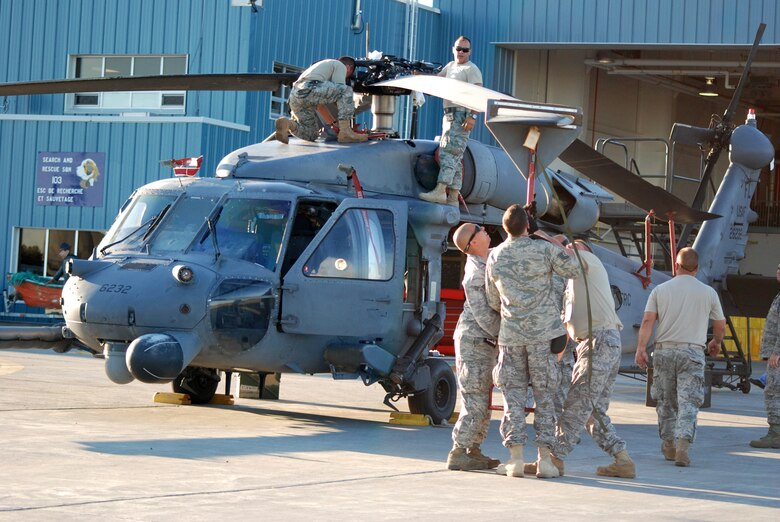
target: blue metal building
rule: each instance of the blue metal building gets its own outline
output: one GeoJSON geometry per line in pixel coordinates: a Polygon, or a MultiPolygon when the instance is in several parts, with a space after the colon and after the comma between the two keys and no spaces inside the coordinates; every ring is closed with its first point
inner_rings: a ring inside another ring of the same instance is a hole
{"type": "MultiPolygon", "coordinates": [[[[763,42],[776,47],[780,41],[780,8],[775,0],[579,0],[436,0],[433,7],[422,6],[415,0],[258,0],[252,9],[248,0],[61,0],[57,2],[2,1],[0,7],[0,82],[8,82],[119,75],[299,71],[318,59],[346,54],[361,57],[372,49],[407,58],[444,63],[451,59],[450,44],[459,33],[470,37],[475,51],[471,59],[481,67],[487,87],[514,94],[527,76],[516,68],[518,49],[585,49],[654,46],[748,45],[760,20],[769,24],[763,42]]],[[[0,97],[0,170],[5,190],[0,193],[0,270],[4,273],[25,269],[51,274],[58,267],[57,246],[62,240],[75,244],[80,258],[88,255],[134,188],[172,173],[159,160],[204,155],[203,176],[211,175],[220,159],[232,149],[261,140],[271,132],[273,119],[284,104],[283,92],[234,92],[94,93],[0,97]],[[57,184],[50,177],[71,175],[92,154],[101,173],[96,181],[83,178],[77,183],[89,197],[46,199],[57,184]],[[65,172],[63,161],[74,166],[65,172]]],[[[440,101],[430,98],[422,110],[418,136],[431,139],[440,132],[440,101]]],[[[490,140],[487,130],[480,128],[473,137],[490,140]]],[[[402,114],[399,129],[408,124],[402,114]]]]}

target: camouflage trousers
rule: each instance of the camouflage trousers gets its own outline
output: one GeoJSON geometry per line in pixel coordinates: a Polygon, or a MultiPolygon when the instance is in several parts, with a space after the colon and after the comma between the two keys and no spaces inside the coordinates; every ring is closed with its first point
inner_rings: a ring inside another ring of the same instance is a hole
{"type": "Polygon", "coordinates": [[[626,449],[626,444],[617,434],[607,413],[611,396],[620,365],[621,349],[620,333],[615,329],[601,329],[593,332],[593,349],[591,355],[588,340],[580,342],[577,347],[577,359],[573,372],[571,386],[557,425],[557,444],[554,450],[555,455],[562,458],[569,454],[579,441],[582,429],[587,428],[588,433],[602,450],[613,456],[626,449]]]}
{"type": "Polygon", "coordinates": [[[697,413],[704,400],[704,371],[705,357],[702,347],[693,345],[668,348],[656,348],[653,354],[653,382],[651,390],[652,397],[657,400],[657,411],[659,427],[659,434],[662,440],[669,441],[680,438],[693,442],[695,438],[697,413]]]}
{"type": "Polygon", "coordinates": [[[576,348],[577,344],[574,340],[568,339],[566,349],[562,353],[562,357],[557,360],[557,364],[559,375],[559,385],[553,398],[556,416],[558,420],[562,413],[564,404],[568,395],[572,382],[572,373],[575,362],[573,352],[576,348]]]}
{"type": "Polygon", "coordinates": [[[455,341],[458,390],[461,405],[461,409],[458,420],[452,431],[453,447],[460,448],[467,448],[481,445],[487,436],[491,414],[489,408],[490,392],[493,386],[492,374],[497,361],[498,348],[482,340],[469,337],[456,337],[455,341]]]}
{"type": "Polygon", "coordinates": [[[462,186],[462,165],[461,161],[466,148],[470,132],[463,129],[463,123],[471,111],[464,109],[444,114],[443,127],[439,150],[439,166],[438,183],[445,183],[449,187],[456,190],[460,190],[462,186]]]}
{"type": "Polygon", "coordinates": [[[344,84],[340,84],[324,81],[305,81],[293,88],[289,98],[289,104],[293,117],[298,122],[298,130],[294,133],[297,138],[309,141],[314,141],[319,137],[322,127],[316,111],[318,105],[323,105],[331,103],[336,103],[338,110],[338,120],[350,119],[354,115],[353,94],[352,88],[344,84]]]}
{"type": "Polygon", "coordinates": [[[768,424],[780,426],[780,367],[776,368],[771,368],[767,366],[767,382],[764,390],[765,404],[768,416],[768,424]]]}
{"type": "Polygon", "coordinates": [[[535,442],[537,446],[554,447],[556,418],[553,398],[558,387],[559,371],[557,364],[557,356],[551,353],[549,342],[530,345],[499,345],[499,359],[494,374],[494,380],[502,392],[504,401],[504,413],[500,428],[504,446],[508,447],[513,445],[526,444],[527,439],[525,413],[529,380],[533,383],[532,387],[535,403],[534,426],[536,435],[535,442]]]}

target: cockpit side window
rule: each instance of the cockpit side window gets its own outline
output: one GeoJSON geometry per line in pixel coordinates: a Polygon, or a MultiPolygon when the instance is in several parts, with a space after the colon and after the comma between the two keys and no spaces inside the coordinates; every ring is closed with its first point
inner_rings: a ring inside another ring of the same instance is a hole
{"type": "Polygon", "coordinates": [[[323,277],[347,279],[388,280],[392,278],[394,269],[395,240],[392,213],[386,210],[364,209],[350,209],[342,215],[303,266],[304,275],[308,277],[323,277]]]}

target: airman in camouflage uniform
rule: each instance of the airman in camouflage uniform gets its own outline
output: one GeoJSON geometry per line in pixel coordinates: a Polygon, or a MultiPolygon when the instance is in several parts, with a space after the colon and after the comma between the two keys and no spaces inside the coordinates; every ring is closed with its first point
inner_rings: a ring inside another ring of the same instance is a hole
{"type": "MultiPolygon", "coordinates": [[[[768,434],[759,439],[750,442],[751,447],[780,449],[780,294],[778,294],[773,301],[767,316],[762,338],[760,356],[764,359],[768,359],[767,368],[767,377],[764,392],[769,428],[768,434]]],[[[780,283],[780,264],[778,264],[776,276],[780,283]]]]}
{"type": "Polygon", "coordinates": [[[496,363],[498,352],[496,341],[499,331],[500,315],[488,305],[485,292],[485,261],[489,251],[490,237],[485,229],[475,224],[467,223],[460,226],[453,235],[454,244],[467,255],[464,277],[462,283],[465,295],[463,311],[459,318],[454,335],[458,384],[461,404],[461,412],[452,434],[453,448],[448,457],[447,469],[458,470],[488,469],[497,467],[499,461],[485,456],[481,453],[480,446],[487,436],[490,419],[489,400],[493,384],[492,373],[496,363]]]}
{"type": "Polygon", "coordinates": [[[574,245],[579,251],[581,261],[587,268],[587,291],[584,278],[570,280],[567,287],[564,320],[570,337],[580,342],[576,347],[577,359],[571,379],[571,386],[557,425],[557,442],[553,461],[563,474],[563,460],[573,449],[579,441],[581,431],[585,428],[599,447],[615,458],[615,462],[607,466],[597,468],[597,475],[635,478],[635,467],[626,450],[626,444],[618,435],[607,414],[610,398],[619,369],[621,353],[621,340],[619,331],[623,326],[617,315],[607,273],[600,260],[592,253],[586,243],[579,240],[574,245]],[[587,314],[590,304],[590,322],[587,314]]]}
{"type": "Polygon", "coordinates": [[[350,119],[354,116],[353,89],[345,83],[347,78],[351,77],[354,71],[355,63],[351,57],[345,56],[337,60],[329,59],[317,62],[304,71],[293,85],[289,99],[289,105],[294,119],[281,117],[276,120],[276,139],[283,143],[288,143],[290,133],[303,140],[314,141],[319,137],[322,127],[320,120],[317,115],[317,106],[335,103],[338,109],[339,133],[338,142],[362,142],[367,140],[367,135],[354,133],[350,119]]]}
{"type": "MultiPolygon", "coordinates": [[[[467,145],[469,135],[476,123],[477,112],[454,104],[445,99],[443,103],[444,109],[443,127],[439,151],[439,173],[436,188],[429,192],[420,194],[420,198],[432,202],[458,206],[458,198],[462,183],[462,166],[461,161],[467,145]]],[[[472,49],[470,40],[464,36],[460,36],[455,42],[453,48],[453,55],[455,59],[447,64],[438,75],[441,76],[482,86],[482,75],[478,67],[469,60],[472,49]]]]}
{"type": "Polygon", "coordinates": [[[709,319],[713,321],[713,337],[706,347],[712,357],[719,353],[725,332],[725,320],[718,295],[713,288],[695,279],[698,268],[698,254],[691,248],[682,248],[677,255],[675,277],[653,289],[648,299],[638,337],[635,361],[640,368],[646,368],[649,362],[646,347],[652,333],[654,323],[658,321],[653,359],[653,384],[650,393],[657,402],[659,432],[662,442],[661,450],[666,460],[674,460],[677,466],[690,466],[688,450],[695,437],[697,413],[704,399],[704,384],[705,344],[709,319]]]}
{"type": "Polygon", "coordinates": [[[510,451],[510,460],[497,471],[508,476],[523,476],[523,447],[527,439],[524,413],[529,376],[533,385],[535,404],[534,426],[539,454],[537,477],[548,478],[559,476],[550,459],[550,451],[555,441],[555,414],[553,400],[558,384],[557,356],[551,353],[550,340],[565,334],[560,315],[560,307],[554,297],[553,272],[569,279],[580,275],[579,263],[562,247],[560,242],[548,237],[540,231],[536,233],[557,244],[542,240],[532,240],[527,234],[527,216],[521,205],[511,205],[504,214],[503,225],[510,237],[490,253],[486,269],[486,285],[488,304],[502,315],[499,336],[499,359],[494,378],[504,397],[504,414],[501,425],[502,442],[510,451]]]}

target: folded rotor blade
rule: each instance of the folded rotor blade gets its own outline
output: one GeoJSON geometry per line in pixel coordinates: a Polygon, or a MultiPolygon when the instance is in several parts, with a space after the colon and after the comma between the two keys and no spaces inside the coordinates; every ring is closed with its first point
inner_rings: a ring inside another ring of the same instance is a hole
{"type": "Polygon", "coordinates": [[[448,78],[428,75],[414,75],[381,82],[372,85],[376,87],[393,87],[417,91],[446,100],[474,111],[482,112],[486,110],[488,100],[509,100],[518,101],[516,98],[484,87],[448,78]]]}
{"type": "Polygon", "coordinates": [[[664,220],[672,219],[678,223],[697,223],[720,216],[706,212],[692,209],[685,202],[663,189],[650,183],[604,156],[580,140],[576,140],[560,155],[560,159],[580,172],[607,189],[647,212],[653,210],[658,218],[664,220]]]}
{"type": "Polygon", "coordinates": [[[675,143],[700,146],[709,143],[714,139],[715,133],[714,129],[698,127],[679,123],[675,123],[672,128],[670,137],[670,141],[675,143]]]}

